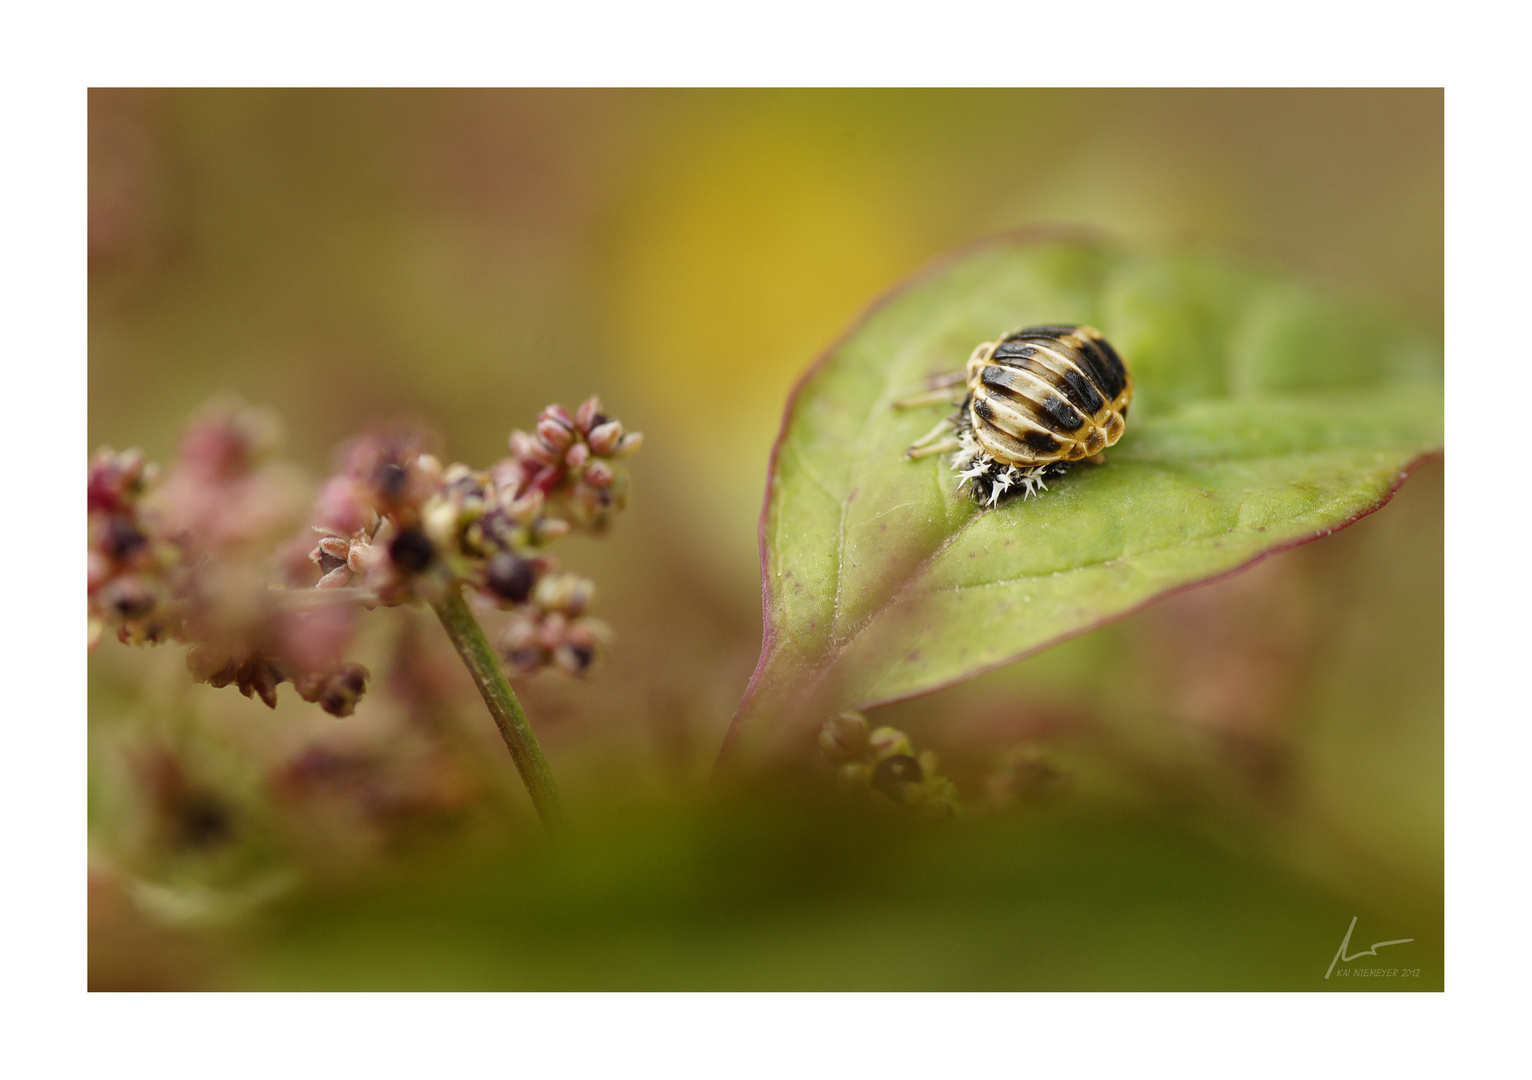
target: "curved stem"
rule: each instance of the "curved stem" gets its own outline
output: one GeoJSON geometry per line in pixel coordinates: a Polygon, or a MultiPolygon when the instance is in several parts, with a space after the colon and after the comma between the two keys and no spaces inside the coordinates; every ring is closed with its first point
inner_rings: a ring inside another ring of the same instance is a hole
{"type": "Polygon", "coordinates": [[[433,604],[434,609],[473,678],[508,748],[540,818],[550,832],[556,830],[563,822],[562,807],[556,784],[525,713],[507,681],[499,662],[482,629],[465,602],[458,585],[453,582],[441,599],[433,604]]]}

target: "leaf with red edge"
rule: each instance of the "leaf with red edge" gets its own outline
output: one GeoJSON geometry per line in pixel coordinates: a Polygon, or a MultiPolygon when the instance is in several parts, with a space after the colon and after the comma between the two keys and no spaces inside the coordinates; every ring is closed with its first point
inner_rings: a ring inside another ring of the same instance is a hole
{"type": "Polygon", "coordinates": [[[1198,258],[1140,256],[1097,244],[1006,237],[940,265],[876,305],[802,380],[790,399],[775,450],[762,522],[764,637],[762,656],[729,735],[725,755],[752,761],[803,746],[827,715],[929,693],[1136,610],[1168,592],[1232,572],[1276,550],[1326,535],[1384,504],[1414,463],[1442,446],[1443,401],[1440,347],[1375,312],[1354,308],[1284,279],[1198,258]],[[1019,326],[1086,323],[1101,329],[1127,363],[1137,384],[1128,431],[1100,466],[1078,465],[1040,495],[981,510],[958,485],[945,457],[906,461],[901,451],[951,408],[895,409],[932,375],[959,370],[974,346],[1019,326]]]}

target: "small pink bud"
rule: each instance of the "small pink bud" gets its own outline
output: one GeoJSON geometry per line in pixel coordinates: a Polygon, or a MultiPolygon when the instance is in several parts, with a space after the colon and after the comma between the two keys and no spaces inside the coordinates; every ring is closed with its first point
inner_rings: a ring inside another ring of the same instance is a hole
{"type": "Polygon", "coordinates": [[[510,502],[506,507],[507,514],[515,521],[522,524],[535,520],[541,516],[547,499],[542,491],[533,489],[526,494],[510,502]]]}
{"type": "Polygon", "coordinates": [[[547,616],[540,625],[538,635],[538,641],[545,648],[551,650],[556,648],[562,643],[567,625],[567,621],[563,615],[555,612],[547,616]]]}
{"type": "Polygon", "coordinates": [[[337,588],[346,586],[349,582],[351,577],[351,570],[344,564],[324,574],[316,584],[315,588],[337,588]]]}
{"type": "Polygon", "coordinates": [[[491,467],[490,474],[496,491],[505,499],[513,499],[519,491],[526,476],[526,471],[522,464],[513,458],[505,458],[491,467]]]}
{"type": "Polygon", "coordinates": [[[554,466],[559,459],[557,454],[550,451],[539,438],[519,430],[511,432],[510,441],[510,450],[521,462],[533,462],[544,465],[554,466]]]}
{"type": "Polygon", "coordinates": [[[522,460],[526,458],[531,446],[531,438],[526,432],[519,429],[511,430],[508,440],[508,448],[514,460],[522,460]]]}
{"type": "Polygon", "coordinates": [[[340,536],[328,536],[319,541],[317,551],[332,558],[344,561],[349,558],[351,546],[350,541],[340,536]]]}
{"type": "Polygon", "coordinates": [[[566,408],[556,403],[548,406],[539,414],[539,421],[545,420],[552,420],[572,431],[574,427],[574,419],[566,408]]]}
{"type": "Polygon", "coordinates": [[[580,405],[576,412],[574,419],[576,428],[583,434],[588,434],[591,429],[596,426],[601,415],[601,404],[598,397],[593,395],[580,405]]]}
{"type": "Polygon", "coordinates": [[[589,446],[583,442],[576,442],[565,455],[565,462],[571,470],[576,471],[583,467],[589,459],[591,451],[589,446]]]}
{"type": "Polygon", "coordinates": [[[603,456],[611,454],[618,446],[623,437],[623,427],[620,421],[612,420],[598,426],[589,433],[588,440],[593,452],[603,456]]]}
{"type": "Polygon", "coordinates": [[[616,448],[612,456],[619,458],[626,458],[636,452],[641,446],[643,442],[643,435],[637,431],[624,436],[616,448]]]}
{"type": "Polygon", "coordinates": [[[584,481],[597,489],[610,486],[615,478],[615,472],[613,468],[607,461],[597,460],[590,463],[584,471],[584,481]]]}
{"type": "Polygon", "coordinates": [[[549,449],[555,453],[561,453],[573,442],[575,437],[572,427],[565,425],[554,419],[545,417],[539,420],[536,426],[537,437],[549,449]]]}

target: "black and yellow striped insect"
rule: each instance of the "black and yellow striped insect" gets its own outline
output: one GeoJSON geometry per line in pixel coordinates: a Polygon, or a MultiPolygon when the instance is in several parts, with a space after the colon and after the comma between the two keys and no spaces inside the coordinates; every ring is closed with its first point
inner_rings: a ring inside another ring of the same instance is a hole
{"type": "Polygon", "coordinates": [[[980,344],[973,352],[964,371],[932,380],[928,392],[895,403],[902,408],[946,402],[959,405],[958,411],[904,451],[912,459],[953,451],[952,466],[980,504],[994,505],[1004,496],[1021,492],[1027,497],[1046,487],[1043,477],[1064,472],[1076,461],[1104,462],[1103,451],[1121,439],[1133,390],[1132,378],[1117,353],[1097,330],[1088,326],[1041,326],[1014,331],[997,341],[980,344]]]}

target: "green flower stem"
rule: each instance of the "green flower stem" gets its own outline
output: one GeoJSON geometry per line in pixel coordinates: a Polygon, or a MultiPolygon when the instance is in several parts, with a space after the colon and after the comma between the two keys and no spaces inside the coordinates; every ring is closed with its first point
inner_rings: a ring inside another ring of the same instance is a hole
{"type": "Polygon", "coordinates": [[[556,784],[526,715],[508,682],[496,656],[479,624],[468,607],[457,584],[453,583],[433,607],[473,678],[509,750],[543,824],[552,833],[563,823],[562,807],[556,784]]]}

